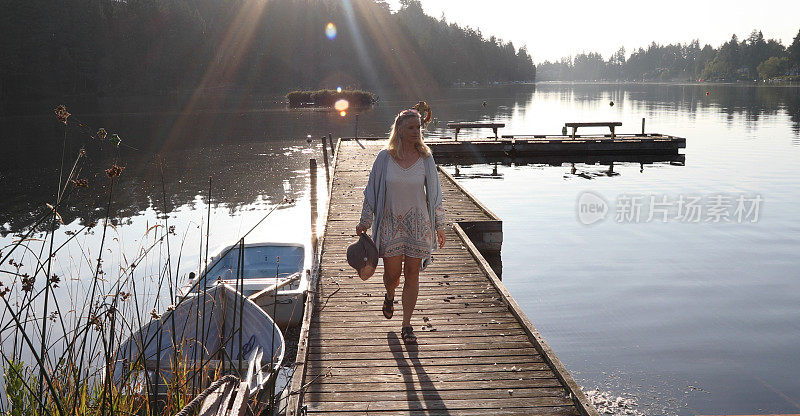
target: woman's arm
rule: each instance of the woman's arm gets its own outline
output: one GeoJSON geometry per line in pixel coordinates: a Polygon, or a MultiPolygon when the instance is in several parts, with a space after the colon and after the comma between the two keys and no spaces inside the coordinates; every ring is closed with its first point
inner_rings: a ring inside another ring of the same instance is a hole
{"type": "Polygon", "coordinates": [[[359,234],[363,233],[372,226],[373,218],[373,213],[372,209],[368,203],[365,198],[362,204],[362,210],[360,218],[359,223],[356,228],[356,233],[359,234]]]}
{"type": "MultiPolygon", "coordinates": [[[[448,224],[446,217],[446,211],[443,205],[443,194],[441,189],[441,185],[438,174],[434,168],[436,191],[436,198],[434,198],[436,202],[434,209],[434,227],[436,231],[437,242],[440,248],[444,247],[446,240],[445,229],[448,224]]],[[[433,161],[433,156],[431,156],[432,162],[435,168],[435,161],[433,161]]]]}
{"type": "Polygon", "coordinates": [[[378,193],[377,175],[376,170],[378,169],[379,161],[385,151],[381,151],[376,158],[370,171],[367,184],[364,191],[364,196],[362,204],[362,210],[359,222],[356,227],[356,233],[361,234],[371,227],[373,222],[376,208],[378,193]]]}
{"type": "Polygon", "coordinates": [[[447,224],[446,217],[446,213],[442,205],[440,205],[435,208],[435,226],[439,248],[443,248],[445,244],[446,240],[445,232],[445,228],[447,224]]]}
{"type": "Polygon", "coordinates": [[[440,205],[435,208],[434,212],[435,216],[435,222],[434,222],[436,230],[444,229],[447,224],[446,215],[446,211],[443,206],[444,205],[440,205]]]}

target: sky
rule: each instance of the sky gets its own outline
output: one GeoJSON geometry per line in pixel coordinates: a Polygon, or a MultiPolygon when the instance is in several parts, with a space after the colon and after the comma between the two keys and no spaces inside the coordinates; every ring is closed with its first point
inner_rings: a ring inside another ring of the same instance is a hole
{"type": "MultiPolygon", "coordinates": [[[[479,29],[486,38],[493,35],[506,41],[512,41],[517,48],[525,44],[535,63],[558,60],[562,57],[585,52],[600,52],[606,59],[624,45],[627,56],[640,47],[645,47],[653,41],[660,44],[686,43],[698,38],[701,46],[709,44],[716,48],[736,34],[740,41],[749,36],[753,29],[760,29],[766,39],[775,38],[788,47],[800,29],[800,0],[765,0],[744,3],[749,7],[739,7],[738,2],[711,0],[678,0],[655,2],[644,2],[640,0],[607,1],[559,0],[543,2],[528,0],[421,0],[425,13],[438,19],[444,14],[447,21],[479,29]]],[[[393,8],[399,8],[400,0],[388,0],[393,8]]]]}

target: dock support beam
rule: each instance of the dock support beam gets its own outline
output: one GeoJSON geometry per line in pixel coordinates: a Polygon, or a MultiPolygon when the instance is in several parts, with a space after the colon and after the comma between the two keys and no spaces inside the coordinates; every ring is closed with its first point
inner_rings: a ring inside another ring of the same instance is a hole
{"type": "Polygon", "coordinates": [[[310,185],[311,223],[311,230],[312,252],[316,253],[317,239],[317,164],[316,160],[312,158],[309,162],[310,185]]]}
{"type": "Polygon", "coordinates": [[[326,143],[326,138],[327,137],[323,136],[321,138],[322,146],[324,161],[326,177],[326,183],[330,183],[329,160],[326,143]]]}

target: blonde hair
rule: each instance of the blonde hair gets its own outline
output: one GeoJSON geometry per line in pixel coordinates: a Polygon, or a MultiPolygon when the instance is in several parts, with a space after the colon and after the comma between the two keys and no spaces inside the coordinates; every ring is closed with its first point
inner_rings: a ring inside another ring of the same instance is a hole
{"type": "MultiPolygon", "coordinates": [[[[389,139],[385,148],[387,149],[392,157],[398,160],[402,160],[403,149],[402,148],[403,144],[399,132],[406,122],[416,117],[417,121],[421,121],[420,113],[415,110],[411,109],[403,111],[397,115],[391,127],[389,134],[389,139]]],[[[420,133],[420,139],[413,145],[422,158],[426,158],[432,155],[431,149],[424,143],[422,135],[420,133]]]]}

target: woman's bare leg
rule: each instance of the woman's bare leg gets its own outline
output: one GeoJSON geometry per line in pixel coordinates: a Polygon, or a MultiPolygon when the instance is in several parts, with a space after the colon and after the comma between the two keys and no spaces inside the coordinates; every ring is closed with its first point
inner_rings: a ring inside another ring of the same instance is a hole
{"type": "Polygon", "coordinates": [[[399,284],[399,281],[402,270],[403,258],[403,254],[398,256],[388,257],[383,257],[384,271],[383,279],[387,294],[387,298],[393,300],[395,295],[395,290],[399,284]]]}
{"type": "Polygon", "coordinates": [[[421,259],[410,257],[405,257],[403,270],[404,280],[402,298],[403,316],[402,327],[410,326],[410,322],[417,300],[419,292],[419,275],[421,264],[421,259]]]}

